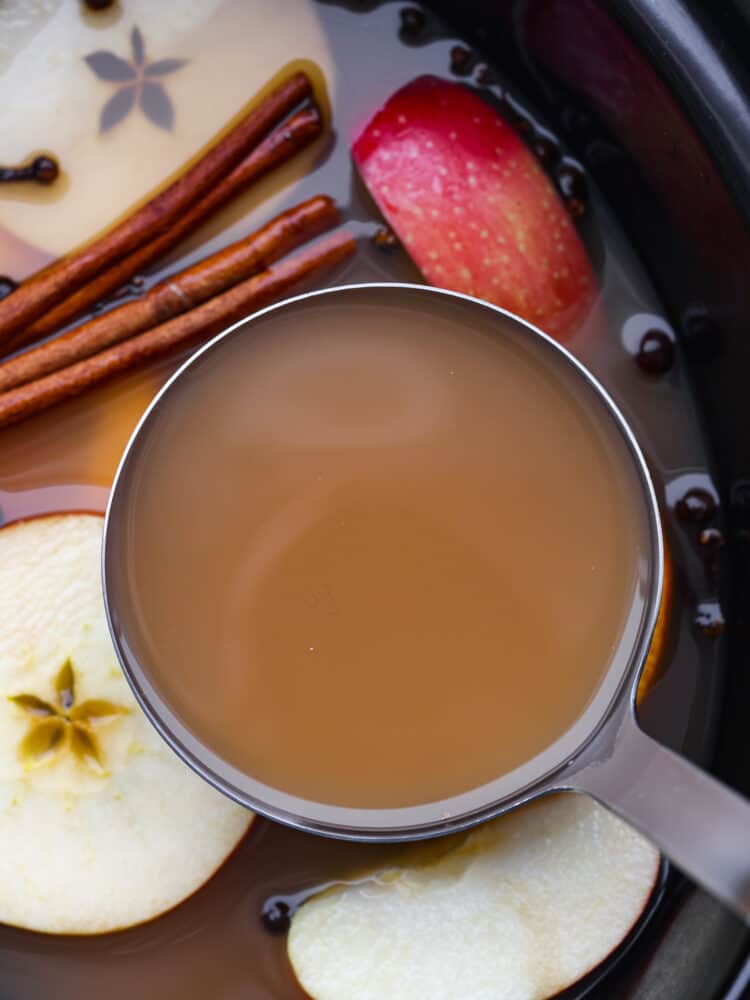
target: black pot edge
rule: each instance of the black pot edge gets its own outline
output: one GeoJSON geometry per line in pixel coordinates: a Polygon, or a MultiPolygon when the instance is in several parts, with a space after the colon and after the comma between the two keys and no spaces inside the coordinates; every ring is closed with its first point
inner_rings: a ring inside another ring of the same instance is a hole
{"type": "MultiPolygon", "coordinates": [[[[750,32],[728,39],[712,15],[717,12],[698,2],[674,0],[609,0],[610,9],[655,65],[703,141],[744,223],[750,226],[750,75],[737,50],[750,42],[750,32]]],[[[735,631],[730,647],[725,696],[714,770],[746,794],[750,793],[750,771],[743,748],[750,699],[750,682],[747,677],[748,637],[735,631]]],[[[750,995],[750,940],[746,935],[735,971],[722,991],[723,1000],[739,1000],[750,995]]],[[[746,543],[733,561],[733,608],[750,607],[750,560],[746,543]]],[[[741,476],[729,485],[729,522],[736,532],[747,531],[748,509],[747,477],[741,476]]],[[[726,456],[719,455],[720,461],[731,466],[726,456]]],[[[735,18],[734,27],[742,27],[735,18]]]]}

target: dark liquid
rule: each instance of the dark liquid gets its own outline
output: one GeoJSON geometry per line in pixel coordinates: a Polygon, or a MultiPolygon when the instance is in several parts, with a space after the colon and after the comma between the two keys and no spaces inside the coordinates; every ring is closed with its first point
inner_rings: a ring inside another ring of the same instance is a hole
{"type": "MultiPolygon", "coordinates": [[[[151,924],[107,937],[83,939],[57,938],[0,928],[0,995],[25,1000],[53,997],[57,1000],[172,1000],[210,997],[219,1000],[299,1000],[302,996],[285,962],[285,936],[268,933],[260,914],[268,898],[294,898],[300,891],[346,877],[397,852],[323,841],[257,820],[247,839],[211,882],[180,907],[151,924]]],[[[401,249],[385,252],[369,242],[381,223],[351,170],[347,141],[388,94],[421,73],[450,76],[451,49],[458,43],[454,38],[436,38],[432,16],[419,40],[399,39],[401,3],[393,3],[361,15],[334,5],[318,5],[317,12],[338,64],[333,110],[338,140],[299,185],[285,189],[270,208],[262,196],[279,189],[271,178],[262,192],[242,200],[198,234],[169,272],[245,234],[281,208],[323,191],[336,196],[364,238],[359,260],[338,280],[420,280],[401,249]]],[[[644,333],[667,323],[649,282],[596,189],[589,185],[585,219],[601,249],[598,261],[607,277],[603,297],[608,322],[603,329],[583,331],[569,346],[589,364],[620,403],[648,453],[657,482],[670,507],[692,487],[710,490],[706,455],[690,395],[674,372],[661,379],[642,374],[634,360],[644,333]]],[[[103,510],[119,454],[144,407],[178,360],[174,358],[0,433],[0,506],[5,519],[64,509],[103,510]]],[[[664,672],[641,711],[648,729],[674,745],[682,745],[689,730],[693,752],[699,755],[706,744],[716,670],[716,648],[694,634],[694,607],[683,608],[679,589],[673,605],[673,631],[664,672]]],[[[704,565],[686,528],[670,531],[671,550],[678,574],[698,597],[708,593],[704,565]]],[[[51,259],[0,228],[0,273],[19,279],[51,259]]],[[[232,32],[232,2],[216,13],[205,36],[214,45],[232,32]]],[[[124,23],[118,50],[127,54],[130,25],[124,23]]],[[[474,75],[491,83],[494,74],[477,64],[474,75]]],[[[155,21],[169,5],[152,5],[155,21]]],[[[28,198],[43,196],[41,189],[27,187],[28,198]]],[[[263,34],[274,31],[270,14],[263,34]]],[[[554,506],[557,497],[549,493],[544,502],[554,506]]],[[[148,22],[138,24],[148,39],[148,22]]]]}

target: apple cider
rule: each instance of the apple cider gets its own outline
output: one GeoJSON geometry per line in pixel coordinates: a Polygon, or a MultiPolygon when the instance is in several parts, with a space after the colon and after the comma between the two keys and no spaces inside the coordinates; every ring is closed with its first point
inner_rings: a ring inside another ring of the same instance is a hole
{"type": "MultiPolygon", "coordinates": [[[[348,801],[413,802],[491,778],[574,720],[602,675],[636,574],[631,537],[639,535],[610,454],[611,434],[577,423],[575,395],[563,406],[538,370],[537,397],[517,390],[510,372],[531,379],[496,328],[492,338],[446,326],[405,330],[374,318],[346,331],[325,324],[255,332],[242,341],[241,375],[225,366],[226,393],[208,378],[191,387],[191,406],[180,407],[189,466],[177,469],[178,452],[163,448],[162,476],[149,480],[148,525],[164,563],[140,547],[154,594],[168,577],[176,589],[158,597],[164,606],[195,602],[158,633],[170,656],[157,659],[172,704],[229,757],[273,782],[348,801]],[[223,443],[225,455],[205,451],[208,437],[223,443]]],[[[325,138],[233,202],[119,295],[125,300],[257,228],[280,211],[321,192],[334,196],[359,243],[357,258],[325,283],[424,280],[403,247],[396,246],[351,162],[350,142],[393,93],[424,73],[471,86],[514,120],[552,181],[562,170],[576,202],[571,220],[585,243],[596,278],[598,306],[566,343],[617,399],[648,455],[663,511],[674,575],[662,648],[638,716],[650,733],[699,759],[708,747],[723,677],[720,646],[692,626],[696,605],[716,596],[688,527],[674,515],[688,491],[715,497],[700,416],[679,363],[663,376],[644,375],[635,360],[646,332],[673,335],[662,301],[594,180],[508,74],[419,4],[298,0],[268,5],[235,0],[149,4],[16,4],[0,48],[0,67],[6,94],[2,163],[24,164],[41,152],[56,156],[62,175],[53,186],[5,184],[0,192],[0,292],[90,238],[175,175],[284,67],[310,71],[331,126],[325,138]],[[131,63],[133,27],[139,27],[147,60],[173,66],[160,83],[175,117],[171,131],[151,121],[136,101],[118,124],[100,133],[100,113],[129,88],[95,74],[85,57],[99,50],[131,63]]],[[[17,1000],[114,1000],[215,997],[219,1000],[304,1000],[286,956],[288,920],[306,895],[400,858],[402,847],[343,843],[301,833],[257,817],[241,845],[199,892],[153,922],[99,937],[46,936],[0,925],[0,992],[17,1000]]],[[[61,511],[103,511],[122,449],[154,393],[186,355],[183,351],[0,431],[0,524],[61,511]]],[[[611,997],[608,977],[595,995],[611,997]]]]}
{"type": "Polygon", "coordinates": [[[580,717],[604,673],[638,594],[638,560],[647,538],[645,508],[633,463],[585,383],[550,348],[497,313],[480,314],[462,302],[405,298],[382,288],[299,302],[231,335],[202,357],[161,401],[125,469],[115,524],[113,606],[122,637],[163,700],[192,732],[229,763],[263,783],[303,798],[340,806],[397,807],[444,799],[508,773],[551,745],[580,717]]]}

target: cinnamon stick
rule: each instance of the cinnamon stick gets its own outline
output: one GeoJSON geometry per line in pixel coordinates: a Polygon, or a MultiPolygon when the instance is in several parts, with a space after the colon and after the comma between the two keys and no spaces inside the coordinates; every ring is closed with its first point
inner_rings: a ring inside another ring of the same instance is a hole
{"type": "Polygon", "coordinates": [[[163,256],[190,234],[206,219],[237,195],[319,137],[322,127],[320,113],[314,106],[300,111],[269,135],[234,168],[158,237],[145,243],[97,275],[51,310],[11,338],[10,346],[13,350],[42,338],[61,329],[74,319],[83,314],[153,262],[163,256]]]}
{"type": "Polygon", "coordinates": [[[333,227],[339,220],[338,208],[330,197],[319,195],[287,210],[250,235],[155,285],[141,298],[124,304],[0,365],[0,393],[69,365],[191,309],[268,266],[299,246],[333,227]]]}
{"type": "Polygon", "coordinates": [[[280,298],[301,282],[318,277],[352,255],[356,247],[354,238],[342,229],[195,308],[132,338],[42,378],[0,394],[0,426],[6,426],[79,394],[111,377],[195,342],[209,338],[229,325],[280,298]]]}
{"type": "Polygon", "coordinates": [[[173,183],[102,236],[23,282],[19,288],[0,302],[0,342],[5,341],[16,331],[39,316],[54,304],[83,284],[94,275],[147,240],[152,239],[166,230],[182,212],[189,210],[197,199],[206,193],[246,155],[248,151],[304,99],[311,94],[311,84],[306,74],[296,73],[286,80],[247,114],[223,137],[173,183]]]}

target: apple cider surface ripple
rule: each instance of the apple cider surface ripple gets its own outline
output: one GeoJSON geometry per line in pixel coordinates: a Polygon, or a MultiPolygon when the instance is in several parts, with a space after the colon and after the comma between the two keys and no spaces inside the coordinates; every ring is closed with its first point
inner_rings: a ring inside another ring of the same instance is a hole
{"type": "Polygon", "coordinates": [[[114,602],[127,643],[175,714],[228,762],[268,785],[305,798],[340,806],[397,807],[439,800],[496,779],[545,749],[580,717],[609,664],[626,616],[637,598],[637,562],[646,528],[635,475],[614,430],[575,393],[576,381],[527,334],[510,331],[499,315],[468,326],[466,307],[451,305],[438,317],[370,295],[338,304],[326,299],[274,313],[213,349],[167,394],[134,462],[124,543],[126,586],[115,585],[114,602]]]}

